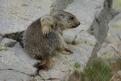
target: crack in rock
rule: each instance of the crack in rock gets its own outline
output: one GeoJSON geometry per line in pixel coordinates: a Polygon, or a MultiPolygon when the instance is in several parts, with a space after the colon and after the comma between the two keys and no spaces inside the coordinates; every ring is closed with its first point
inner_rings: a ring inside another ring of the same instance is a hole
{"type": "Polygon", "coordinates": [[[24,74],[31,77],[35,75],[32,75],[22,72],[12,69],[0,69],[1,70],[8,70],[21,73],[22,74],[24,74]]]}

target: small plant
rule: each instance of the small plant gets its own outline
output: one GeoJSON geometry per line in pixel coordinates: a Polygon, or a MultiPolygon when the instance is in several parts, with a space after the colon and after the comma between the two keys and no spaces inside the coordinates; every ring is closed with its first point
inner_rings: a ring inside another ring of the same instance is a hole
{"type": "Polygon", "coordinates": [[[79,62],[75,62],[73,66],[73,70],[79,72],[81,72],[81,66],[79,62]]]}
{"type": "Polygon", "coordinates": [[[67,81],[84,81],[83,78],[82,72],[81,71],[81,67],[79,62],[75,62],[73,66],[73,71],[69,76],[69,77],[67,81]]]}
{"type": "Polygon", "coordinates": [[[110,66],[101,59],[99,58],[98,58],[94,60],[89,64],[88,64],[84,70],[84,75],[86,76],[87,80],[88,81],[109,81],[112,76],[112,74],[110,66]]]}
{"type": "Polygon", "coordinates": [[[0,45],[0,51],[4,50],[8,50],[6,49],[8,48],[2,45],[0,45]]]}
{"type": "Polygon", "coordinates": [[[75,62],[74,66],[76,69],[80,68],[80,64],[81,63],[75,62]]]}

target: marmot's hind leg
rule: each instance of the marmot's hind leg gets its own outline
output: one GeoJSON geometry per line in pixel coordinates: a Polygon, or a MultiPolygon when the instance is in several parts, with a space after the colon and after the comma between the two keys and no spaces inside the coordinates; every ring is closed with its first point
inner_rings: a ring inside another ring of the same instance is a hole
{"type": "Polygon", "coordinates": [[[59,34],[60,41],[60,45],[59,50],[62,51],[69,52],[70,54],[73,53],[69,48],[66,42],[65,42],[63,37],[59,34]]]}
{"type": "Polygon", "coordinates": [[[42,61],[37,63],[33,66],[39,69],[39,70],[43,70],[41,69],[46,70],[51,69],[54,65],[54,61],[52,57],[48,57],[48,58],[41,60],[42,61]]]}

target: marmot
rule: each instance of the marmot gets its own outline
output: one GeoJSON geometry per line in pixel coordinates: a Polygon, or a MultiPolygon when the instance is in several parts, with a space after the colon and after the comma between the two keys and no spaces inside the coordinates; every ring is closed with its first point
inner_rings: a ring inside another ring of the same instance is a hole
{"type": "Polygon", "coordinates": [[[28,27],[24,34],[24,45],[25,51],[29,54],[34,58],[38,59],[42,61],[42,66],[40,68],[43,66],[42,70],[43,69],[46,68],[48,69],[52,67],[51,63],[53,63],[53,62],[51,57],[58,48],[58,50],[62,50],[71,51],[69,50],[68,50],[67,45],[64,40],[62,36],[61,35],[61,31],[63,31],[65,29],[77,27],[80,23],[75,16],[67,12],[60,10],[56,11],[58,12],[52,13],[50,14],[52,15],[47,15],[40,18],[35,21],[29,26],[28,27]]]}

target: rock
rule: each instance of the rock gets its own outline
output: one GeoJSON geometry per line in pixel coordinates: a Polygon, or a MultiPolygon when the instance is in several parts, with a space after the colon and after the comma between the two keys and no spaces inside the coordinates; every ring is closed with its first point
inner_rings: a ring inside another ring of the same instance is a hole
{"type": "Polygon", "coordinates": [[[109,24],[109,30],[108,35],[105,41],[104,40],[104,45],[103,43],[102,47],[98,53],[99,56],[103,56],[103,58],[108,59],[115,58],[116,56],[116,58],[121,56],[121,31],[120,33],[121,27],[120,23],[121,21],[121,13],[120,13],[116,16],[115,17],[112,21],[111,19],[111,22],[109,24]]]}
{"type": "Polygon", "coordinates": [[[114,74],[110,81],[121,81],[121,71],[119,71],[115,74],[114,74]]]}
{"type": "Polygon", "coordinates": [[[110,30],[109,28],[109,33],[108,38],[111,43],[115,43],[116,45],[117,42],[120,43],[121,39],[120,40],[121,36],[121,31],[120,33],[121,27],[121,13],[119,13],[109,24],[110,30]]]}
{"type": "Polygon", "coordinates": [[[68,43],[72,43],[74,40],[77,34],[78,33],[73,30],[67,30],[63,32],[63,36],[65,41],[68,43]]]}
{"type": "Polygon", "coordinates": [[[2,35],[16,32],[20,32],[26,29],[30,23],[31,23],[43,15],[48,13],[50,10],[50,6],[52,2],[51,0],[35,0],[37,1],[31,0],[11,0],[13,1],[7,0],[0,0],[0,12],[1,10],[0,19],[0,34],[2,34],[2,35]]]}
{"type": "Polygon", "coordinates": [[[121,68],[121,57],[113,57],[110,61],[112,69],[112,70],[114,73],[120,70],[121,68]]]}
{"type": "Polygon", "coordinates": [[[0,81],[29,81],[33,78],[27,75],[16,71],[8,70],[0,70],[0,81]]]}
{"type": "Polygon", "coordinates": [[[97,54],[101,48],[103,43],[104,43],[105,40],[108,34],[109,26],[108,25],[111,20],[119,13],[117,12],[112,8],[113,2],[113,0],[105,0],[103,6],[102,10],[100,11],[101,12],[95,15],[95,19],[93,20],[92,24],[88,30],[88,32],[96,38],[96,40],[97,40],[95,45],[91,54],[91,58],[90,56],[88,64],[92,61],[91,60],[97,57],[97,54]]]}
{"type": "Polygon", "coordinates": [[[0,44],[1,45],[8,47],[12,47],[18,42],[12,39],[4,38],[3,39],[0,44]]]}
{"type": "Polygon", "coordinates": [[[118,11],[121,11],[121,1],[119,0],[114,0],[113,3],[113,8],[118,11]]]}
{"type": "Polygon", "coordinates": [[[115,13],[112,8],[112,4],[113,0],[105,0],[104,3],[103,8],[100,13],[96,14],[95,17],[95,18],[91,26],[88,30],[88,31],[91,35],[95,36],[96,39],[98,43],[102,45],[102,44],[107,36],[109,28],[108,23],[113,19],[115,15],[113,14],[115,13]]]}
{"type": "MultiPolygon", "coordinates": [[[[9,47],[7,51],[2,50],[4,51],[0,51],[0,70],[7,70],[5,71],[9,70],[17,72],[23,74],[30,75],[34,75],[36,72],[36,68],[33,67],[33,66],[37,61],[29,57],[18,44],[16,45],[14,46],[16,47],[10,48],[9,47]]],[[[0,79],[2,78],[1,76],[0,79]]]]}
{"type": "Polygon", "coordinates": [[[96,41],[94,37],[90,35],[86,32],[80,32],[75,39],[75,43],[78,44],[83,44],[87,45],[94,46],[96,41]]]}
{"type": "Polygon", "coordinates": [[[80,44],[86,44],[94,46],[94,45],[96,41],[94,37],[90,35],[85,31],[81,31],[80,29],[80,32],[77,32],[77,29],[73,30],[74,29],[70,30],[67,30],[62,33],[65,35],[63,35],[66,42],[70,44],[77,44],[75,45],[80,44]]]}
{"type": "Polygon", "coordinates": [[[2,40],[2,36],[0,36],[0,43],[2,40]]]}
{"type": "Polygon", "coordinates": [[[57,10],[61,10],[65,9],[68,5],[69,4],[70,4],[74,1],[72,0],[57,0],[53,1],[53,2],[50,8],[51,8],[52,11],[57,10]]]}

